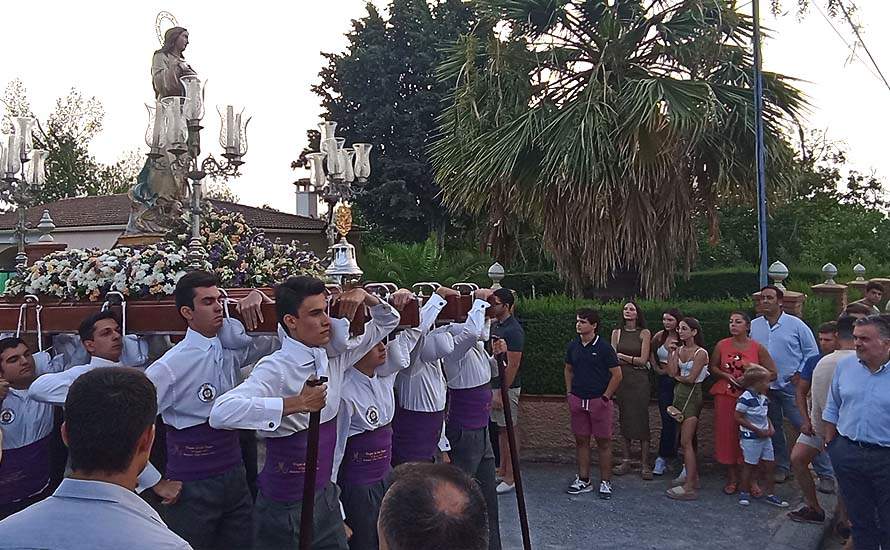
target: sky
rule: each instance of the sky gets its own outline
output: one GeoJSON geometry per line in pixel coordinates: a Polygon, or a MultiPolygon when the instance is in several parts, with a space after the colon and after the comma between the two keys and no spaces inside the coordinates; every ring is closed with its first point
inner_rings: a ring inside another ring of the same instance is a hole
{"type": "MultiPolygon", "coordinates": [[[[32,0],[28,2],[3,2],[4,36],[8,54],[0,65],[0,87],[17,77],[26,84],[34,113],[42,120],[53,110],[56,99],[73,87],[101,99],[105,110],[104,129],[91,144],[91,151],[99,161],[112,163],[129,150],[147,151],[143,139],[148,118],[144,104],[153,100],[149,71],[152,52],[159,47],[155,29],[156,14],[169,10],[190,33],[190,44],[185,53],[190,64],[207,83],[203,141],[204,152],[219,156],[217,104],[242,104],[254,116],[248,128],[249,147],[241,177],[229,182],[244,204],[269,205],[286,212],[295,212],[294,179],[308,175],[289,166],[306,144],[306,131],[320,120],[319,98],[310,91],[324,62],[320,52],[340,52],[347,46],[344,34],[351,29],[351,20],[364,16],[364,0],[294,0],[289,2],[208,0],[182,2],[77,0],[32,0]]],[[[805,122],[810,128],[826,130],[829,138],[846,142],[851,167],[890,179],[890,157],[886,149],[890,91],[873,73],[874,69],[855,58],[848,62],[854,36],[844,19],[832,21],[844,39],[840,38],[816,9],[800,21],[795,12],[776,18],[769,14],[769,1],[761,0],[763,23],[773,34],[764,47],[764,68],[797,77],[813,106],[805,122]]],[[[857,0],[864,39],[879,65],[890,77],[890,33],[882,32],[882,23],[890,18],[890,3],[886,0],[857,0]]],[[[784,0],[786,10],[796,10],[797,0],[784,0]]],[[[389,2],[374,0],[382,8],[389,2]]],[[[856,50],[867,61],[865,51],[856,50]]]]}

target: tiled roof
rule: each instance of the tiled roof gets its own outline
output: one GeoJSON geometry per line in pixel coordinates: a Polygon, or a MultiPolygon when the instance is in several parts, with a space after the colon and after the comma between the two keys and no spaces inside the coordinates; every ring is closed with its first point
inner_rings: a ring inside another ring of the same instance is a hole
{"type": "MultiPolygon", "coordinates": [[[[41,218],[44,209],[48,209],[56,228],[92,226],[119,226],[127,224],[130,210],[130,199],[125,193],[116,195],[69,198],[30,208],[26,211],[26,221],[29,227],[35,227],[41,218]]],[[[211,199],[211,203],[218,208],[241,213],[249,225],[266,230],[274,229],[304,232],[322,231],[324,227],[323,220],[239,204],[211,199]]],[[[0,230],[11,230],[17,222],[17,215],[15,211],[0,214],[0,230]]]]}

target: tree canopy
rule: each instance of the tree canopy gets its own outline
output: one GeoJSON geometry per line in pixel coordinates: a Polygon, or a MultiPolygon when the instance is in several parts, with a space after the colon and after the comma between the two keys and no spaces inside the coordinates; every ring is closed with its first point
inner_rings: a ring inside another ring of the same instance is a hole
{"type": "MultiPolygon", "coordinates": [[[[631,0],[595,1],[565,0],[479,0],[479,18],[492,22],[490,34],[464,36],[451,51],[439,75],[453,90],[440,124],[440,135],[433,147],[433,162],[446,206],[476,215],[494,212],[503,219],[529,219],[538,224],[557,268],[577,292],[604,286],[615,274],[632,273],[649,296],[667,295],[677,270],[690,269],[697,254],[695,221],[704,217],[715,235],[718,227],[717,205],[726,200],[754,197],[753,21],[731,0],[631,0]]],[[[792,183],[786,168],[794,157],[783,132],[805,107],[805,100],[787,76],[765,72],[765,123],[768,177],[772,189],[780,192],[792,183]]]]}
{"type": "MultiPolygon", "coordinates": [[[[459,35],[470,30],[474,16],[468,4],[459,0],[443,0],[429,3],[425,0],[393,0],[388,8],[389,18],[384,18],[373,4],[367,3],[367,16],[353,22],[346,53],[324,53],[327,63],[320,73],[321,81],[311,89],[322,99],[323,118],[338,122],[337,134],[347,138],[347,143],[372,142],[372,175],[363,192],[356,200],[363,222],[386,237],[407,241],[424,241],[433,231],[443,239],[449,228],[449,214],[441,205],[428,153],[428,149],[448,87],[436,78],[436,69],[441,60],[441,45],[454,42],[459,35]]],[[[318,150],[319,132],[310,129],[309,136],[312,150],[318,150]]]]}

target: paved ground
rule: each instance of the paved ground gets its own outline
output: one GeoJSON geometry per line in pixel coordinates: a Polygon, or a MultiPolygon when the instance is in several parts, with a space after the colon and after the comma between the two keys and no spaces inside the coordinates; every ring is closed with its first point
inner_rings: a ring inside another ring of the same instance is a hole
{"type": "MultiPolygon", "coordinates": [[[[523,463],[526,499],[533,547],[537,550],[578,549],[656,549],[661,550],[695,548],[710,549],[765,548],[785,511],[754,500],[749,508],[739,507],[736,496],[727,496],[722,493],[723,480],[719,472],[705,473],[698,501],[691,502],[674,501],[663,495],[670,482],[669,475],[646,483],[636,474],[614,478],[614,497],[609,501],[600,500],[595,492],[574,496],[566,494],[565,490],[574,477],[574,467],[567,465],[523,463]]],[[[504,550],[522,549],[515,493],[500,496],[500,514],[501,534],[504,550]]],[[[777,493],[795,505],[793,484],[778,485],[777,493]]]]}

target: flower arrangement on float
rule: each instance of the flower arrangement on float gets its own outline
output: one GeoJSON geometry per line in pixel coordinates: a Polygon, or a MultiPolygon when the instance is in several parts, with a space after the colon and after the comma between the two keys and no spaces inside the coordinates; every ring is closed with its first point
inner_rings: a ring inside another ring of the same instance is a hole
{"type": "MultiPolygon", "coordinates": [[[[177,281],[187,272],[188,219],[183,217],[179,225],[171,230],[164,242],[139,248],[121,247],[109,249],[70,249],[52,253],[28,266],[22,275],[10,278],[5,289],[5,296],[18,296],[26,294],[44,295],[65,300],[80,300],[99,301],[110,291],[118,291],[130,299],[172,295],[177,281]]],[[[271,286],[289,276],[302,274],[320,276],[324,273],[320,259],[303,245],[296,243],[281,244],[270,241],[263,232],[248,225],[240,213],[219,210],[205,202],[202,218],[202,236],[207,244],[208,254],[207,269],[216,272],[224,288],[271,286]]]]}

